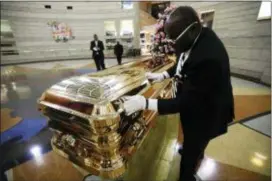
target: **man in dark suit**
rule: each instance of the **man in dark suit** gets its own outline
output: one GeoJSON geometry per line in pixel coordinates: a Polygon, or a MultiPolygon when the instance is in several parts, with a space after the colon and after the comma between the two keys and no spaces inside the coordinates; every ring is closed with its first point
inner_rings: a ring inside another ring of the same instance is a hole
{"type": "Polygon", "coordinates": [[[180,165],[180,180],[185,181],[196,181],[195,175],[198,162],[204,156],[204,152],[210,140],[227,132],[227,127],[234,117],[234,105],[230,73],[229,57],[223,44],[213,30],[202,26],[195,10],[190,7],[184,6],[178,8],[172,12],[165,25],[165,30],[169,38],[173,40],[178,58],[177,65],[169,70],[162,73],[147,73],[147,78],[156,81],[161,81],[166,78],[170,77],[174,77],[175,83],[173,87],[174,98],[168,99],[147,99],[142,96],[138,95],[125,98],[124,107],[127,115],[137,111],[147,109],[156,111],[160,114],[167,114],[180,113],[180,119],[183,127],[184,139],[182,154],[182,159],[180,165]]]}
{"type": "Polygon", "coordinates": [[[103,50],[104,50],[104,46],[102,41],[98,40],[98,37],[95,33],[94,35],[94,39],[95,40],[91,41],[90,45],[90,49],[93,53],[92,52],[92,56],[95,62],[97,68],[97,72],[98,71],[102,69],[105,69],[104,59],[104,55],[103,50]]]}
{"type": "Polygon", "coordinates": [[[121,65],[122,61],[123,47],[119,42],[118,40],[117,43],[114,47],[114,54],[115,54],[119,65],[121,65]]]}

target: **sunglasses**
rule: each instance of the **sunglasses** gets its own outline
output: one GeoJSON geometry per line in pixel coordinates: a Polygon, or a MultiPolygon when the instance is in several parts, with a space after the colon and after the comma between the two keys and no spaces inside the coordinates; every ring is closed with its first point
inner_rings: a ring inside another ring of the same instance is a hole
{"type": "Polygon", "coordinates": [[[172,39],[168,37],[166,37],[167,41],[172,43],[176,43],[190,28],[194,25],[198,23],[196,20],[195,22],[191,23],[186,29],[182,31],[176,39],[172,39]]]}

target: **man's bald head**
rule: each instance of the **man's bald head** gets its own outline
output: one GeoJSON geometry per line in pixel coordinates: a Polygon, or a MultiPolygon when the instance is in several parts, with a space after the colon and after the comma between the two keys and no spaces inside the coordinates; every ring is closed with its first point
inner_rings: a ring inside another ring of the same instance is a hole
{"type": "Polygon", "coordinates": [[[201,31],[202,25],[201,25],[199,17],[195,10],[191,7],[187,6],[181,6],[177,8],[170,14],[170,15],[166,21],[165,24],[164,28],[167,35],[170,39],[175,40],[175,48],[177,52],[183,52],[189,50],[193,45],[198,36],[201,31]]]}
{"type": "Polygon", "coordinates": [[[168,38],[174,39],[178,37],[181,32],[185,30],[188,26],[195,22],[196,22],[201,26],[200,20],[197,13],[192,7],[186,6],[181,6],[177,8],[170,14],[170,15],[165,24],[165,29],[166,33],[171,37],[168,38]]]}

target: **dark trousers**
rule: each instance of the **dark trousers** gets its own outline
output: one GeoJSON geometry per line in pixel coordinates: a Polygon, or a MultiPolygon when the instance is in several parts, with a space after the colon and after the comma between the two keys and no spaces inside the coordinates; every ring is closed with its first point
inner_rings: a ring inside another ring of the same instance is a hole
{"type": "Polygon", "coordinates": [[[190,131],[189,130],[187,134],[185,130],[184,135],[184,140],[182,152],[182,158],[180,164],[180,177],[179,181],[195,181],[195,179],[194,175],[196,174],[197,168],[199,162],[204,156],[204,152],[210,140],[211,139],[203,137],[200,135],[192,135],[193,132],[190,131]]]}
{"type": "Polygon", "coordinates": [[[120,65],[122,64],[122,55],[116,55],[117,61],[119,66],[120,65]]]}
{"type": "Polygon", "coordinates": [[[3,181],[8,181],[7,177],[5,173],[6,172],[1,171],[1,178],[0,176],[1,179],[0,180],[3,181]]]}
{"type": "Polygon", "coordinates": [[[93,57],[96,65],[97,71],[102,70],[100,69],[104,70],[105,68],[104,60],[104,56],[95,56],[93,57]]]}

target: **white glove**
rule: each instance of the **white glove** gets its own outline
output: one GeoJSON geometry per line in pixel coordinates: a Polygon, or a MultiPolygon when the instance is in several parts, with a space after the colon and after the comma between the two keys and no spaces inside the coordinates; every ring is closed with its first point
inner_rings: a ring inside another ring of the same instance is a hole
{"type": "Polygon", "coordinates": [[[150,110],[157,111],[158,103],[157,99],[147,99],[143,96],[139,95],[134,95],[136,96],[129,96],[123,97],[124,103],[124,107],[126,115],[130,115],[135,112],[146,109],[150,110]],[[148,107],[146,104],[148,100],[148,107]]]}
{"type": "Polygon", "coordinates": [[[164,80],[165,78],[169,78],[169,76],[167,72],[159,73],[151,73],[149,72],[145,74],[148,80],[150,80],[154,82],[154,83],[156,82],[160,82],[164,80]]]}
{"type": "Polygon", "coordinates": [[[146,105],[146,101],[145,97],[144,97],[140,95],[136,95],[134,96],[128,96],[124,97],[124,107],[126,115],[130,115],[135,112],[145,109],[146,105]]]}

